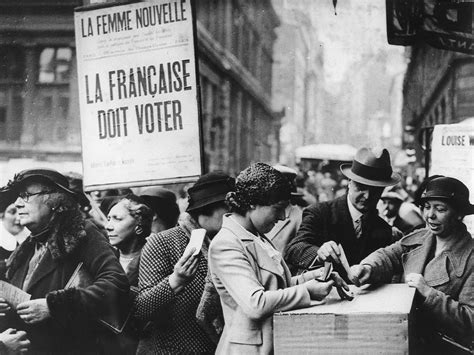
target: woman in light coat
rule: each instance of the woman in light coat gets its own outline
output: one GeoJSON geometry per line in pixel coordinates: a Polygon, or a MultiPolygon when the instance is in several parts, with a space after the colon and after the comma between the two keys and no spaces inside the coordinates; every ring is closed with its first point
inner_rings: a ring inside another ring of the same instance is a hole
{"type": "Polygon", "coordinates": [[[352,267],[356,279],[352,281],[358,284],[384,282],[390,282],[392,275],[403,272],[403,279],[409,286],[417,289],[417,327],[421,341],[421,351],[428,353],[452,353],[452,349],[445,348],[449,342],[442,341],[447,335],[466,348],[471,347],[474,331],[473,323],[474,317],[474,260],[473,256],[474,242],[462,220],[465,215],[474,214],[474,206],[469,203],[469,191],[463,183],[456,179],[448,177],[438,177],[428,182],[426,189],[421,198],[423,214],[427,228],[416,231],[390,246],[379,250],[371,254],[359,264],[352,267]]]}
{"type": "MultiPolygon", "coordinates": [[[[262,163],[256,163],[241,172],[236,181],[236,191],[228,193],[227,200],[232,212],[224,216],[222,228],[210,244],[209,259],[211,276],[221,300],[225,322],[224,329],[215,354],[269,354],[273,352],[273,339],[272,316],[274,312],[309,306],[311,299],[321,300],[329,293],[335,281],[321,282],[315,280],[316,272],[307,273],[302,276],[292,278],[288,269],[281,255],[264,235],[270,231],[277,221],[285,219],[285,212],[289,202],[291,189],[289,183],[283,175],[270,166],[262,163]]],[[[340,278],[334,274],[336,282],[341,284],[340,278]]]]}

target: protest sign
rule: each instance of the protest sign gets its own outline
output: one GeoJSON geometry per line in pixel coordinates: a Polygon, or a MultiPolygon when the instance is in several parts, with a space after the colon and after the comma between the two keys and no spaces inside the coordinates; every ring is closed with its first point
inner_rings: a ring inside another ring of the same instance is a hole
{"type": "Polygon", "coordinates": [[[190,0],[156,0],[145,2],[75,12],[75,21],[84,180],[84,190],[169,183],[195,180],[202,172],[202,150],[200,137],[199,102],[193,26],[193,13],[190,0]]]}
{"type": "MultiPolygon", "coordinates": [[[[470,124],[465,124],[437,125],[434,127],[432,144],[432,164],[430,170],[430,175],[438,174],[456,178],[461,181],[469,188],[470,194],[470,202],[474,204],[474,125],[470,124]]],[[[470,233],[474,236],[474,216],[465,216],[464,222],[467,226],[470,233]]]]}

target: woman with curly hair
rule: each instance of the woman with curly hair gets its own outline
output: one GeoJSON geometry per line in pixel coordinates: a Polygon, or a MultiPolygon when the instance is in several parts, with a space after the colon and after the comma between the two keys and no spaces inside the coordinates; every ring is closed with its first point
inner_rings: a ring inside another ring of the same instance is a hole
{"type": "Polygon", "coordinates": [[[146,242],[146,238],[150,235],[153,216],[153,212],[145,203],[141,198],[133,194],[129,194],[112,205],[108,213],[108,221],[105,226],[111,245],[117,248],[119,252],[119,261],[127,276],[131,286],[138,286],[138,272],[140,256],[141,251],[146,242]]]}
{"type": "Polygon", "coordinates": [[[225,326],[216,351],[217,354],[269,354],[273,352],[273,340],[272,317],[274,312],[309,306],[312,299],[321,300],[329,293],[334,282],[346,288],[337,274],[333,275],[334,281],[319,282],[314,279],[319,272],[311,272],[292,278],[286,264],[281,255],[265,236],[273,227],[277,221],[285,219],[285,212],[290,200],[291,187],[287,179],[279,172],[270,166],[263,163],[255,163],[240,173],[236,180],[236,192],[228,192],[226,200],[232,213],[224,215],[222,228],[211,242],[209,253],[209,265],[212,279],[220,297],[224,315],[225,326]]]}
{"type": "Polygon", "coordinates": [[[0,190],[0,198],[4,201],[14,201],[20,217],[20,223],[31,231],[31,235],[14,251],[7,263],[6,278],[10,283],[31,295],[31,299],[12,308],[0,303],[0,309],[9,309],[6,319],[9,328],[26,331],[31,342],[30,353],[59,353],[63,354],[80,353],[96,354],[101,352],[98,347],[100,333],[98,319],[111,306],[127,297],[129,287],[127,279],[111,247],[105,237],[91,224],[86,223],[79,209],[78,195],[69,189],[68,181],[64,176],[56,171],[47,169],[30,169],[21,172],[6,186],[0,190]],[[79,269],[86,271],[92,278],[91,284],[87,286],[67,287],[72,276],[79,269]]]}

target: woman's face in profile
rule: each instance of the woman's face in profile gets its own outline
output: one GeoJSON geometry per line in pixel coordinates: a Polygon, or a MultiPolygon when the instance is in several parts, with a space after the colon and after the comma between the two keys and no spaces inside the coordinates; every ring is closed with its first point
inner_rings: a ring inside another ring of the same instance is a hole
{"type": "Polygon", "coordinates": [[[286,220],[286,210],[289,205],[289,201],[280,201],[276,203],[271,205],[258,205],[250,211],[250,218],[253,225],[259,233],[264,234],[270,232],[276,223],[280,220],[286,220]]]}
{"type": "Polygon", "coordinates": [[[449,237],[451,234],[454,228],[459,221],[459,215],[451,205],[445,201],[441,200],[436,200],[434,199],[425,201],[423,205],[423,216],[425,220],[427,226],[435,236],[440,237],[449,237]]]}
{"type": "Polygon", "coordinates": [[[4,213],[3,219],[3,223],[6,230],[13,235],[15,235],[21,232],[23,228],[20,224],[20,220],[19,218],[18,211],[14,204],[10,204],[6,209],[4,213]]]}
{"type": "Polygon", "coordinates": [[[126,201],[122,200],[112,207],[108,214],[108,221],[105,226],[109,239],[111,245],[119,248],[121,244],[130,239],[136,237],[135,230],[137,223],[125,205],[126,201]]]}

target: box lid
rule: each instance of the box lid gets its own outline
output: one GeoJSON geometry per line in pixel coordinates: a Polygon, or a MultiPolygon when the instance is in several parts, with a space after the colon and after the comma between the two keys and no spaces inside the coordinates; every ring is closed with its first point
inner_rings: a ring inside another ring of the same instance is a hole
{"type": "Polygon", "coordinates": [[[276,313],[275,316],[284,315],[307,314],[383,314],[391,313],[398,314],[406,314],[410,313],[412,306],[415,292],[415,288],[411,288],[406,284],[387,284],[376,287],[367,285],[360,288],[350,284],[351,291],[355,294],[353,301],[341,300],[334,287],[330,293],[323,302],[314,301],[310,307],[289,311],[276,313]]]}

